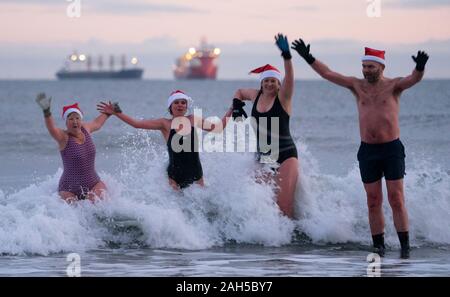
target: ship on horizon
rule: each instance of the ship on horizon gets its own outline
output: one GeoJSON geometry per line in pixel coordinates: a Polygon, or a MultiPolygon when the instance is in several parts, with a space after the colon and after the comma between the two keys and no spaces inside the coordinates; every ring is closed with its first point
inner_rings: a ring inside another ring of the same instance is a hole
{"type": "Polygon", "coordinates": [[[103,58],[100,54],[97,59],[97,67],[93,69],[93,60],[91,56],[74,52],[68,56],[64,64],[64,67],[55,74],[58,79],[141,79],[143,74],[143,69],[137,67],[138,61],[136,57],[132,57],[130,61],[133,66],[127,68],[127,62],[125,54],[121,56],[121,68],[115,71],[115,58],[111,55],[109,59],[109,70],[103,70],[103,58]]]}
{"type": "Polygon", "coordinates": [[[174,77],[177,79],[216,79],[218,67],[217,63],[217,59],[220,54],[220,49],[208,44],[205,39],[201,40],[200,47],[196,48],[192,47],[183,55],[176,60],[174,68],[174,77]]]}

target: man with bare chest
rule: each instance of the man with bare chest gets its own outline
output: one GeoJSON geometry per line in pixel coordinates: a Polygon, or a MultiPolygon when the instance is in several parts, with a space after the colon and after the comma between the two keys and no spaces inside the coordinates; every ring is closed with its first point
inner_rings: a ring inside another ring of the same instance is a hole
{"type": "Polygon", "coordinates": [[[412,57],[416,65],[412,73],[406,77],[390,78],[384,77],[383,73],[385,66],[385,52],[365,47],[365,54],[362,59],[362,71],[364,79],[342,75],[331,70],[324,64],[310,55],[310,46],[305,44],[301,38],[293,42],[292,48],[296,50],[320,76],[334,83],[347,88],[353,93],[356,99],[358,109],[361,144],[357,155],[362,179],[366,191],[370,226],[375,252],[383,257],[385,251],[384,238],[384,217],[382,207],[383,198],[381,177],[385,177],[389,203],[393,213],[394,224],[400,241],[402,258],[409,258],[409,231],[408,216],[405,204],[403,185],[403,178],[405,174],[405,148],[400,140],[399,119],[399,99],[402,92],[419,82],[423,78],[425,65],[429,56],[424,52],[419,51],[417,55],[412,57]]]}

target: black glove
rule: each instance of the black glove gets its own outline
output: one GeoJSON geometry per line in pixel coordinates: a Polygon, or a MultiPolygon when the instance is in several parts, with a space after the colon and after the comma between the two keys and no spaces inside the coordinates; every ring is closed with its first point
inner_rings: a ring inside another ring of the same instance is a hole
{"type": "Polygon", "coordinates": [[[287,38],[287,36],[283,36],[280,32],[275,38],[276,44],[281,51],[282,53],[282,57],[286,60],[290,60],[292,57],[290,52],[289,45],[287,38]]]}
{"type": "Polygon", "coordinates": [[[120,107],[118,102],[115,102],[112,104],[114,112],[117,113],[122,113],[122,111],[120,107]]]}
{"type": "Polygon", "coordinates": [[[310,50],[310,45],[305,45],[304,41],[301,39],[297,39],[299,40],[295,40],[292,44],[292,48],[297,51],[299,55],[305,59],[307,63],[311,65],[315,60],[315,58],[311,55],[310,50]]]}
{"type": "Polygon", "coordinates": [[[427,61],[429,58],[428,54],[427,54],[423,51],[418,51],[417,56],[412,56],[412,58],[416,64],[416,70],[421,72],[424,71],[425,65],[427,62],[427,61]]]}
{"type": "Polygon", "coordinates": [[[242,117],[246,118],[248,117],[244,109],[243,110],[243,106],[245,106],[245,103],[241,100],[237,98],[234,98],[233,101],[233,107],[232,116],[234,120],[235,120],[242,117]]]}

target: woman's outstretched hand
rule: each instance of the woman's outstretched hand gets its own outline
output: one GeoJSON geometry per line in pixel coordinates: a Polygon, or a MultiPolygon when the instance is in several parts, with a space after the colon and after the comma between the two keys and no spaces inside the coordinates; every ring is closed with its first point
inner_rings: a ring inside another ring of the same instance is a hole
{"type": "Polygon", "coordinates": [[[289,44],[286,36],[280,33],[278,33],[275,37],[275,42],[277,46],[280,50],[284,59],[287,60],[292,58],[289,47],[289,44]]]}
{"type": "Polygon", "coordinates": [[[314,64],[315,59],[310,52],[310,44],[306,45],[304,41],[300,38],[300,39],[294,41],[291,48],[297,51],[300,56],[305,59],[306,62],[311,65],[313,62],[314,64]]]}
{"type": "Polygon", "coordinates": [[[245,105],[245,103],[241,100],[237,98],[235,98],[233,99],[232,110],[232,116],[235,121],[237,120],[238,121],[242,120],[242,118],[243,116],[245,120],[248,117],[247,114],[243,108],[245,105]]]}
{"type": "Polygon", "coordinates": [[[36,97],[35,102],[40,106],[44,113],[44,114],[46,117],[51,115],[50,110],[52,97],[46,97],[46,94],[44,93],[39,93],[36,97]]]}
{"type": "Polygon", "coordinates": [[[108,115],[111,115],[115,113],[113,104],[109,101],[108,103],[102,102],[101,101],[98,105],[97,103],[97,110],[101,113],[108,115]]]}

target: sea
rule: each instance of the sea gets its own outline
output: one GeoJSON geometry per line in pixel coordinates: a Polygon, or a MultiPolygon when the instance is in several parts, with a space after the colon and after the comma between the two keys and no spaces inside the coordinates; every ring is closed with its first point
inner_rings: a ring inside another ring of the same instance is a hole
{"type": "MultiPolygon", "coordinates": [[[[400,100],[400,119],[401,139],[406,149],[405,197],[410,220],[411,258],[406,260],[399,259],[399,245],[384,187],[384,212],[386,220],[386,256],[380,259],[371,255],[371,242],[365,193],[360,178],[356,155],[360,142],[357,110],[354,97],[349,91],[325,81],[296,80],[290,128],[298,150],[300,175],[295,196],[295,219],[291,220],[281,214],[275,202],[273,185],[258,182],[253,152],[211,150],[206,144],[200,155],[204,173],[205,187],[194,185],[181,192],[173,191],[168,183],[166,172],[168,157],[166,145],[160,132],[134,129],[114,117],[109,118],[103,127],[92,135],[97,150],[96,169],[108,188],[107,198],[95,204],[85,201],[72,205],[65,204],[58,196],[57,189],[62,170],[62,161],[55,142],[46,130],[42,113],[35,101],[36,93],[43,92],[52,97],[52,110],[57,126],[64,128],[61,112],[62,106],[78,101],[87,122],[99,115],[95,105],[101,101],[119,102],[124,113],[142,119],[169,117],[166,102],[171,91],[181,89],[194,99],[193,106],[201,110],[203,117],[222,117],[231,104],[234,93],[238,88],[258,88],[258,82],[250,80],[232,81],[106,80],[100,81],[2,80],[0,88],[0,276],[131,276],[242,277],[357,276],[450,276],[450,80],[425,80],[403,93],[400,100]]],[[[244,107],[250,115],[251,102],[244,107]]]]}

